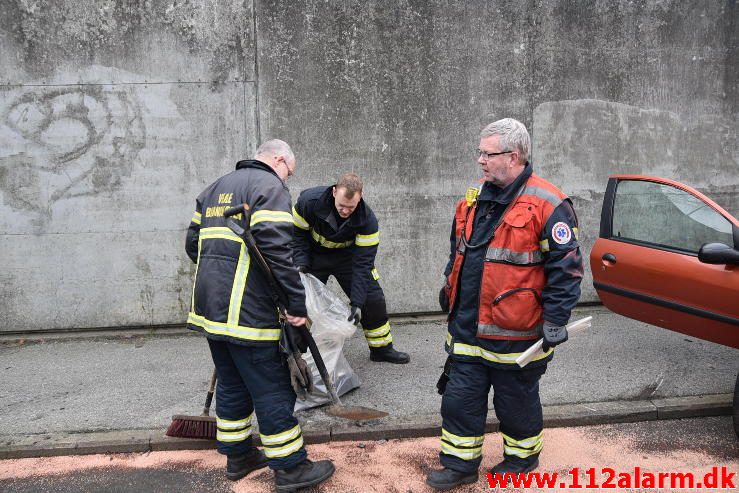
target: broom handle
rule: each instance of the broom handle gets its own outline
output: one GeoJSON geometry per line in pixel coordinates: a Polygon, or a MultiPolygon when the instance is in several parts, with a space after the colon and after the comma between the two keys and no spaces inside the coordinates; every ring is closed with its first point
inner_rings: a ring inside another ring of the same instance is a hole
{"type": "Polygon", "coordinates": [[[209,389],[206,398],[205,404],[201,416],[209,416],[209,412],[211,405],[215,389],[217,378],[217,373],[215,368],[214,368],[210,382],[209,389]]]}

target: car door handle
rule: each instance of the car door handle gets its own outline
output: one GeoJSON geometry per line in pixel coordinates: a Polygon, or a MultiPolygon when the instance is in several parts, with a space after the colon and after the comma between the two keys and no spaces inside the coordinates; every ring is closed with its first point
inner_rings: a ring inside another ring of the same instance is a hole
{"type": "Polygon", "coordinates": [[[616,257],[614,254],[610,253],[607,253],[602,256],[602,260],[608,263],[616,263],[616,257]]]}

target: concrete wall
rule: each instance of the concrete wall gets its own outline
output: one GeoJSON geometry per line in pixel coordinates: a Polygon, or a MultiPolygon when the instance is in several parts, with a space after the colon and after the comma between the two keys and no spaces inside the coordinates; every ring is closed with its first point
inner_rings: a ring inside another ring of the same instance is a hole
{"type": "MultiPolygon", "coordinates": [[[[342,171],[353,170],[365,178],[367,199],[381,221],[381,244],[377,264],[392,312],[434,311],[447,249],[453,203],[479,175],[473,155],[483,125],[509,115],[526,123],[533,135],[535,169],[574,197],[587,254],[597,234],[600,204],[608,175],[617,172],[656,174],[684,181],[709,194],[736,215],[739,211],[739,147],[737,143],[738,28],[736,2],[514,1],[264,1],[44,1],[0,0],[0,249],[4,267],[0,273],[0,308],[6,316],[0,331],[182,323],[186,314],[193,270],[181,247],[196,195],[208,183],[251,154],[260,140],[277,137],[290,142],[298,157],[298,175],[289,182],[294,195],[307,186],[331,183],[342,171]]],[[[589,277],[585,279],[583,301],[596,300],[589,277]]]]}

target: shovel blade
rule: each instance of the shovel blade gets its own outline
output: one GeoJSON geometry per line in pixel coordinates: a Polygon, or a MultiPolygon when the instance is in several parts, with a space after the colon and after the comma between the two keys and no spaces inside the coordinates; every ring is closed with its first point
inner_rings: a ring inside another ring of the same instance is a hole
{"type": "Polygon", "coordinates": [[[360,406],[346,406],[342,404],[333,404],[326,409],[326,413],[333,416],[356,421],[367,421],[382,418],[389,415],[387,412],[360,406]]]}

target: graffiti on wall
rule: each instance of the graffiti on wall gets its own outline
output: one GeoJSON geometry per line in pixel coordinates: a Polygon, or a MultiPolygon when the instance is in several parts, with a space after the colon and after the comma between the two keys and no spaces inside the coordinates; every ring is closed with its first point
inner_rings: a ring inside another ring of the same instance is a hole
{"type": "Polygon", "coordinates": [[[139,104],[134,94],[118,86],[104,85],[39,86],[30,84],[17,89],[10,89],[0,92],[0,190],[2,201],[14,209],[49,214],[51,206],[56,202],[67,198],[98,195],[118,189],[124,178],[130,176],[138,153],[145,146],[146,132],[139,104]]]}

